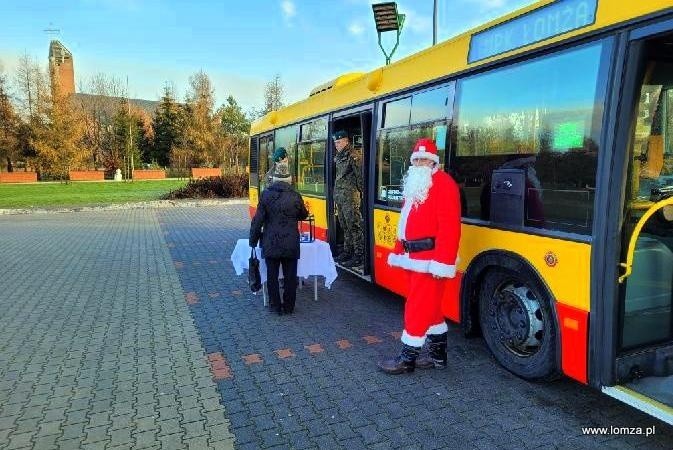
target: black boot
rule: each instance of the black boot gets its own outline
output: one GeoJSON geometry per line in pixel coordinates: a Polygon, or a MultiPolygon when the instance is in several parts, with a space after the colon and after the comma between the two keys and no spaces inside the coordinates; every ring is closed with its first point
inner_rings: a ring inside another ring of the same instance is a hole
{"type": "Polygon", "coordinates": [[[335,263],[342,263],[347,260],[352,259],[353,255],[353,253],[352,252],[344,251],[334,258],[335,263]]]}
{"type": "Polygon", "coordinates": [[[420,355],[416,362],[416,367],[422,369],[428,369],[432,368],[443,369],[447,367],[447,333],[444,333],[436,335],[427,335],[427,352],[420,355]]]}
{"type": "Polygon", "coordinates": [[[399,374],[407,372],[413,372],[415,367],[415,362],[421,349],[420,347],[414,347],[404,344],[402,350],[398,356],[392,359],[382,361],[378,363],[378,367],[383,371],[389,374],[399,374]]]}
{"type": "Polygon", "coordinates": [[[359,267],[363,265],[363,260],[362,256],[354,255],[351,259],[343,261],[341,261],[341,264],[345,267],[351,268],[355,268],[359,267]]]}

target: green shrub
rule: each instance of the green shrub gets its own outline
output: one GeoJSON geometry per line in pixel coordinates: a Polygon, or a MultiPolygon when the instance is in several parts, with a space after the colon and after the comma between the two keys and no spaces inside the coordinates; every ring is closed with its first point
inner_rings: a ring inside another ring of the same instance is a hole
{"type": "Polygon", "coordinates": [[[190,180],[186,186],[172,191],[163,197],[165,199],[207,198],[234,198],[247,197],[248,193],[248,174],[226,174],[225,176],[190,180]]]}
{"type": "Polygon", "coordinates": [[[166,174],[167,178],[190,178],[190,173],[191,173],[189,168],[170,168],[170,167],[166,169],[166,174]]]}

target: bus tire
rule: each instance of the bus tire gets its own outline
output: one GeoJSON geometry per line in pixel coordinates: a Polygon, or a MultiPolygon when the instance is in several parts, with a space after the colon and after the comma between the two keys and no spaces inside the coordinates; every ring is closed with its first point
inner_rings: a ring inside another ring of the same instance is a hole
{"type": "Polygon", "coordinates": [[[528,267],[522,265],[520,272],[499,268],[492,268],[485,274],[479,294],[479,318],[483,337],[496,360],[509,371],[522,378],[533,381],[549,381],[559,377],[557,328],[550,295],[535,273],[528,267]]]}

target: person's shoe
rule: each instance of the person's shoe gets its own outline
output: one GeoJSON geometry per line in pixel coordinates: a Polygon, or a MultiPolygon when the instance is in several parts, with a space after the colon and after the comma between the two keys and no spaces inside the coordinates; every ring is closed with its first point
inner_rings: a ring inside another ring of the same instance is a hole
{"type": "Polygon", "coordinates": [[[350,259],[342,262],[341,264],[346,267],[349,268],[356,268],[363,265],[363,258],[360,256],[354,256],[350,259]]]}
{"type": "Polygon", "coordinates": [[[427,352],[423,351],[417,359],[416,362],[416,368],[423,369],[429,369],[434,368],[439,369],[443,369],[447,367],[447,333],[443,333],[438,335],[427,335],[427,352]]]}
{"type": "Polygon", "coordinates": [[[404,373],[413,372],[415,368],[415,363],[419,355],[421,348],[419,347],[414,347],[404,344],[402,350],[397,357],[379,362],[378,365],[379,369],[386,373],[395,375],[404,373]]]}
{"type": "Polygon", "coordinates": [[[347,252],[342,252],[333,259],[337,263],[342,263],[353,258],[353,253],[347,252]]]}

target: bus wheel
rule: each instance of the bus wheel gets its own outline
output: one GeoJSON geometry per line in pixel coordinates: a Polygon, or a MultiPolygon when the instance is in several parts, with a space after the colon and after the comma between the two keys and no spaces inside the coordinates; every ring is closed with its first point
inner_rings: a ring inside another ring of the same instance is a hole
{"type": "Polygon", "coordinates": [[[549,296],[536,275],[529,269],[516,272],[498,268],[490,270],[484,277],[479,299],[480,307],[480,324],[485,341],[498,362],[514,374],[529,380],[551,380],[558,376],[556,327],[549,296]]]}

